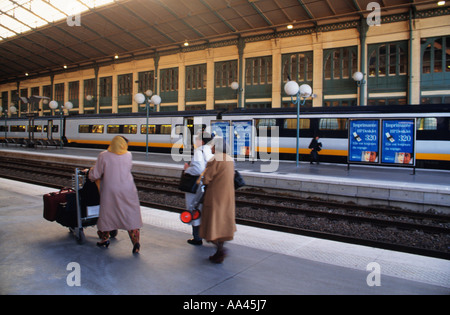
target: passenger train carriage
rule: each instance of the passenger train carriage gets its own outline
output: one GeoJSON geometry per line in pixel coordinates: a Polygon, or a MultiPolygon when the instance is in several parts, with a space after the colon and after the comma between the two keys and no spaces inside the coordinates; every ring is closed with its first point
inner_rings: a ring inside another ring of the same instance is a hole
{"type": "MultiPolygon", "coordinates": [[[[174,150],[192,150],[193,137],[202,130],[224,137],[230,146],[234,155],[252,160],[263,157],[265,152],[274,153],[282,160],[295,160],[296,156],[297,117],[295,108],[278,109],[219,111],[152,112],[149,117],[148,130],[148,148],[150,152],[170,153],[174,150]]],[[[417,167],[425,168],[450,169],[450,105],[420,105],[418,106],[381,106],[325,108],[302,108],[300,116],[300,133],[299,148],[300,160],[309,161],[309,143],[314,136],[318,135],[323,146],[320,156],[322,162],[347,163],[349,148],[349,122],[354,119],[378,120],[391,119],[412,119],[415,123],[416,129],[415,154],[417,167]]],[[[66,145],[70,146],[106,148],[114,135],[124,135],[129,141],[130,150],[145,150],[147,127],[145,114],[140,113],[128,114],[74,115],[64,116],[62,134],[60,127],[60,117],[36,117],[33,121],[28,119],[12,118],[0,120],[0,138],[4,143],[5,139],[32,139],[36,141],[40,139],[60,139],[61,135],[66,145]]]]}

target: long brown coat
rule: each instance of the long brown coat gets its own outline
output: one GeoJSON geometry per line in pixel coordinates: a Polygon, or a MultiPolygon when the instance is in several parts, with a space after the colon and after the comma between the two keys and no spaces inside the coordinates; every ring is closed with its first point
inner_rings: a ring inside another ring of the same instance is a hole
{"type": "Polygon", "coordinates": [[[219,152],[207,165],[204,177],[204,184],[207,185],[202,212],[202,219],[199,232],[200,236],[207,241],[229,241],[233,239],[236,230],[235,217],[235,200],[234,177],[234,161],[230,156],[219,152]]]}

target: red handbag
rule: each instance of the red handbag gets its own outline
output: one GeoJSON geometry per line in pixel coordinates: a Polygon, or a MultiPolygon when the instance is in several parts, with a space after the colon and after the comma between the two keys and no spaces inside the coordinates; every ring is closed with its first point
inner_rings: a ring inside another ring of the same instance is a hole
{"type": "Polygon", "coordinates": [[[75,191],[71,188],[64,188],[59,191],[60,192],[55,192],[43,195],[43,200],[44,205],[43,212],[43,216],[46,220],[50,221],[54,221],[56,220],[58,205],[61,203],[65,203],[66,201],[67,194],[75,194],[75,191]]]}

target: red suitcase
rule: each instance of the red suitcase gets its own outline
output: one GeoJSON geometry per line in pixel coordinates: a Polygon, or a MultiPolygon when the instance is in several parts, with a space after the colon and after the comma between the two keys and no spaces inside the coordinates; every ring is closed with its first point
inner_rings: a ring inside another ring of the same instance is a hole
{"type": "Polygon", "coordinates": [[[60,192],[55,192],[43,195],[43,201],[44,205],[43,216],[46,220],[51,221],[55,221],[56,219],[57,214],[58,206],[60,203],[65,203],[67,194],[75,194],[74,190],[70,188],[64,188],[59,191],[60,192]]]}

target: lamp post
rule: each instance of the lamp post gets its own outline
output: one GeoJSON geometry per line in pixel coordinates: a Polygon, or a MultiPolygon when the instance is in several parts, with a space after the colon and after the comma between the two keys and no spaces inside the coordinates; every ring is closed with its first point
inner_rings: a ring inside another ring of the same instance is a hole
{"type": "Polygon", "coordinates": [[[360,106],[363,106],[364,100],[364,94],[362,89],[364,89],[364,85],[366,84],[366,80],[364,79],[365,75],[364,73],[357,71],[359,72],[355,72],[352,77],[353,79],[356,83],[358,88],[360,88],[360,106]]]}
{"type": "Polygon", "coordinates": [[[3,107],[1,105],[0,108],[0,113],[2,113],[2,111],[5,117],[5,129],[4,127],[5,135],[5,140],[6,142],[7,134],[7,111],[8,113],[7,108],[4,109],[4,113],[3,111],[3,107]]]}
{"type": "Polygon", "coordinates": [[[296,166],[299,167],[299,148],[300,126],[300,106],[305,105],[307,98],[312,97],[312,88],[308,84],[304,84],[299,86],[297,82],[293,81],[289,81],[285,84],[284,89],[287,95],[291,96],[292,103],[296,105],[297,109],[297,126],[296,149],[296,166]],[[294,96],[297,98],[294,100],[294,96]]]}
{"type": "Polygon", "coordinates": [[[242,102],[242,95],[243,89],[242,89],[237,81],[235,81],[231,83],[230,87],[235,91],[238,93],[238,103],[237,107],[240,108],[242,108],[241,104],[242,102]]]}
{"type": "Polygon", "coordinates": [[[145,95],[142,93],[138,93],[134,96],[134,100],[139,104],[145,104],[146,108],[146,159],[148,159],[148,133],[149,125],[149,114],[150,104],[154,104],[157,107],[161,102],[162,101],[160,96],[156,95],[156,94],[152,96],[153,92],[150,90],[146,90],[145,95]]]}
{"type": "MultiPolygon", "coordinates": [[[[62,150],[63,146],[63,121],[64,109],[65,109],[69,110],[73,108],[73,104],[70,102],[66,102],[64,105],[59,108],[60,120],[60,127],[59,125],[60,133],[60,147],[62,150]]],[[[53,110],[56,110],[58,107],[58,102],[54,100],[53,100],[49,103],[49,107],[53,110]]]]}

